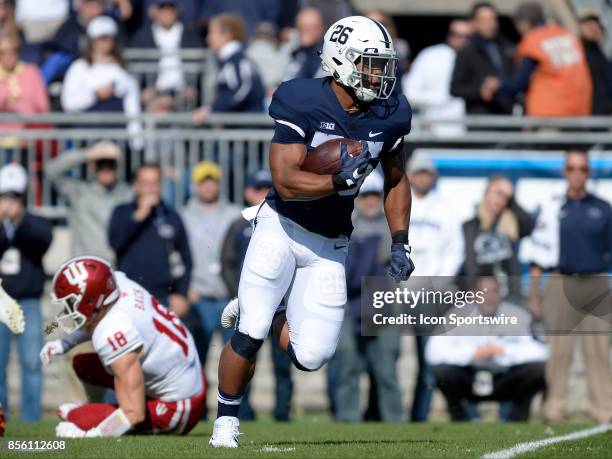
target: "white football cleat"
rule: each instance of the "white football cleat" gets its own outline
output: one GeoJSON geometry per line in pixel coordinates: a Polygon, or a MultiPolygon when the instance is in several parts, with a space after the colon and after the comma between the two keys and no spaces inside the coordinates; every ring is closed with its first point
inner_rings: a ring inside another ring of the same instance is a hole
{"type": "Polygon", "coordinates": [[[227,416],[223,416],[216,419],[214,425],[213,432],[210,440],[209,445],[213,447],[230,448],[238,448],[238,438],[240,434],[239,429],[239,421],[237,417],[227,416]]]}
{"type": "Polygon", "coordinates": [[[56,410],[56,415],[61,419],[65,421],[67,420],[68,415],[72,410],[81,406],[86,402],[69,402],[67,403],[61,404],[56,410]]]}
{"type": "Polygon", "coordinates": [[[222,327],[228,329],[235,328],[239,318],[240,310],[238,301],[237,297],[229,301],[222,312],[221,319],[221,323],[222,327]]]}
{"type": "Polygon", "coordinates": [[[13,334],[20,334],[24,332],[25,328],[25,319],[23,311],[21,307],[13,298],[8,295],[0,285],[0,322],[5,324],[13,334]]]}
{"type": "Polygon", "coordinates": [[[56,437],[65,438],[82,438],[86,436],[86,432],[74,424],[70,422],[60,422],[56,427],[56,437]]]}

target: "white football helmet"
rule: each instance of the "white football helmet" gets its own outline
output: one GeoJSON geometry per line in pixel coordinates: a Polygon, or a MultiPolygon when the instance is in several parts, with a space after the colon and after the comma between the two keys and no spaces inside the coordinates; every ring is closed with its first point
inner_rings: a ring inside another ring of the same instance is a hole
{"type": "Polygon", "coordinates": [[[331,73],[334,79],[340,84],[353,88],[357,98],[368,103],[375,99],[386,99],[391,95],[396,81],[396,65],[398,60],[391,36],[384,26],[374,20],[361,16],[351,16],[339,20],[331,26],[325,34],[322,51],[320,55],[323,69],[331,73]]]}

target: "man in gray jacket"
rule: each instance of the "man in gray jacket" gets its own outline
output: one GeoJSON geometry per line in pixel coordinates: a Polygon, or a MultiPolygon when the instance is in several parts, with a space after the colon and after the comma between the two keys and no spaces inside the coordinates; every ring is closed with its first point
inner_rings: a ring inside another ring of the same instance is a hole
{"type": "Polygon", "coordinates": [[[215,162],[203,161],[195,165],[192,174],[194,196],[181,213],[192,251],[194,265],[189,298],[202,326],[203,337],[195,340],[203,367],[212,336],[217,329],[222,330],[225,342],[231,337],[234,331],[220,328],[220,315],[228,300],[228,291],[221,274],[221,251],[229,227],[240,215],[240,208],[220,199],[220,188],[221,170],[215,162]]]}
{"type": "Polygon", "coordinates": [[[132,195],[131,188],[125,183],[118,183],[117,167],[121,152],[118,146],[110,142],[98,142],[87,150],[72,150],[61,154],[45,166],[45,177],[52,182],[60,195],[65,201],[68,208],[68,224],[72,234],[72,256],[83,255],[95,255],[110,261],[114,261],[114,253],[107,243],[107,229],[112,210],[119,204],[129,201],[132,195]],[[88,181],[66,174],[71,170],[84,164],[88,163],[95,172],[95,181],[88,181]]]}

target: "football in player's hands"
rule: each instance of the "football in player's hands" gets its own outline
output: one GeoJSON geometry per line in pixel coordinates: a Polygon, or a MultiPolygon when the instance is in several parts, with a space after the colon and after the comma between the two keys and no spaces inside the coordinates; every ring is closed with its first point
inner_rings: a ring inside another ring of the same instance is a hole
{"type": "Polygon", "coordinates": [[[352,156],[357,156],[361,153],[362,147],[361,142],[355,140],[344,138],[339,138],[327,141],[317,147],[308,153],[301,169],[305,171],[323,175],[334,175],[340,172],[342,164],[341,155],[341,144],[345,143],[347,147],[347,152],[352,156]]]}

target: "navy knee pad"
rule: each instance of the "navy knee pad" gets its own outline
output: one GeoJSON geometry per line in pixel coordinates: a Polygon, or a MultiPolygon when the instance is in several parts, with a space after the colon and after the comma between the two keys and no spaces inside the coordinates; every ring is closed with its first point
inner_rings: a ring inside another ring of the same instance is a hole
{"type": "Polygon", "coordinates": [[[303,366],[299,361],[296,356],[295,352],[291,343],[289,342],[287,349],[287,353],[289,357],[293,363],[296,368],[302,371],[311,372],[316,371],[316,369],[309,369],[303,366]]]}
{"type": "Polygon", "coordinates": [[[237,330],[236,330],[233,335],[230,341],[231,346],[234,352],[244,358],[249,360],[253,358],[257,353],[263,343],[263,340],[251,338],[251,337],[237,330]]]}

